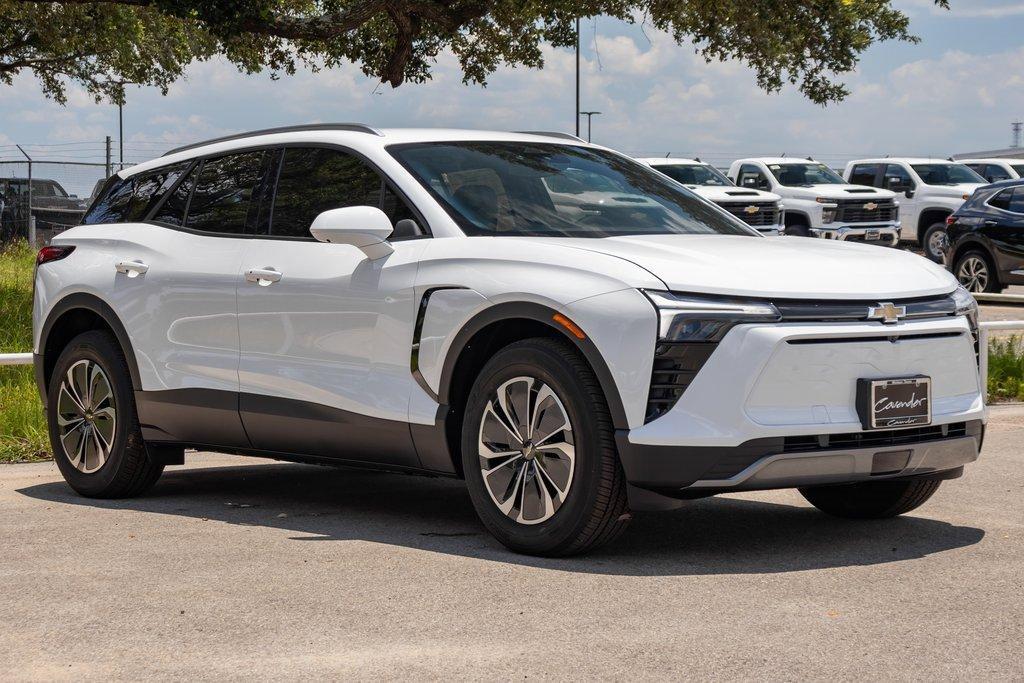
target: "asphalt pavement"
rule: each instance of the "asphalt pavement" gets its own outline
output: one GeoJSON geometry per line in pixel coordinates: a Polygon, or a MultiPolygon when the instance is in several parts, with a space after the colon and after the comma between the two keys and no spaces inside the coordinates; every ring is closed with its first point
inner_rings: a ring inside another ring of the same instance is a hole
{"type": "Polygon", "coordinates": [[[135,500],[104,501],[79,498],[66,487],[52,463],[0,466],[0,675],[7,680],[408,678],[529,679],[669,679],[1024,679],[1024,407],[995,408],[982,457],[960,480],[946,482],[928,505],[901,519],[867,522],[837,521],[813,510],[792,490],[698,500],[675,512],[638,514],[620,541],[590,556],[557,561],[511,554],[489,537],[475,518],[466,490],[456,481],[279,463],[217,454],[191,454],[185,466],[169,468],[151,494],[135,500]]]}

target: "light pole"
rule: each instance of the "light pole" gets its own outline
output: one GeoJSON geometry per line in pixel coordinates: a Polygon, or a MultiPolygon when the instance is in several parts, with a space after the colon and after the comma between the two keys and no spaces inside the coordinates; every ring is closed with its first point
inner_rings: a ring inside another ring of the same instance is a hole
{"type": "Polygon", "coordinates": [[[582,111],[578,113],[587,116],[588,123],[587,124],[587,142],[591,142],[591,126],[592,116],[599,115],[603,112],[597,111],[582,111]]]}
{"type": "Polygon", "coordinates": [[[118,137],[119,145],[119,164],[122,169],[124,165],[123,144],[123,107],[125,98],[124,85],[140,85],[139,83],[120,80],[112,82],[120,86],[120,96],[118,99],[118,119],[119,133],[118,137]]]}
{"type": "Polygon", "coordinates": [[[575,21],[576,38],[575,53],[575,108],[576,112],[575,119],[575,134],[578,139],[580,132],[580,41],[580,19],[577,17],[575,21]]]}

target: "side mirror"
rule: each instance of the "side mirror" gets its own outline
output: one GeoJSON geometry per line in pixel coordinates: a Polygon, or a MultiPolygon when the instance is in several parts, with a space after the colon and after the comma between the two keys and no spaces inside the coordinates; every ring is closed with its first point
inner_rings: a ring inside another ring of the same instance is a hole
{"type": "Polygon", "coordinates": [[[909,188],[908,187],[905,191],[905,196],[909,199],[913,198],[914,196],[914,190],[909,188]]]}
{"type": "Polygon", "coordinates": [[[310,232],[315,239],[321,242],[337,244],[349,244],[358,248],[371,260],[382,258],[392,253],[393,249],[386,240],[394,230],[390,220],[383,211],[376,207],[364,206],[356,206],[328,210],[319,214],[310,226],[310,232]]]}
{"type": "Polygon", "coordinates": [[[757,179],[753,177],[744,177],[742,183],[743,187],[751,188],[755,188],[757,185],[757,179]]]}

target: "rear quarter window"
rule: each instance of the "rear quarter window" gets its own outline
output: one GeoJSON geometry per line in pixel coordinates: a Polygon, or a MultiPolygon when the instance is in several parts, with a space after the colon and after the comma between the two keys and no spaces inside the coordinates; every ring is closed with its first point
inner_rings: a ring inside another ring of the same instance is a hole
{"type": "Polygon", "coordinates": [[[173,186],[189,167],[191,162],[185,162],[175,165],[153,170],[124,179],[114,176],[109,180],[92,206],[82,220],[82,224],[94,224],[136,222],[145,220],[169,188],[173,186]]]}

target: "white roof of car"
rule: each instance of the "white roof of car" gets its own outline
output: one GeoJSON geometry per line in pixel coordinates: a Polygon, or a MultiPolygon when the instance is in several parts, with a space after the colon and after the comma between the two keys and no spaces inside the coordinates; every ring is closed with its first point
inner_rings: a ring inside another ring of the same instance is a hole
{"type": "Polygon", "coordinates": [[[362,124],[341,123],[337,124],[313,124],[245,132],[173,149],[161,157],[132,167],[123,172],[125,176],[188,159],[256,146],[305,142],[337,143],[356,149],[407,143],[459,141],[543,142],[602,148],[565,133],[555,132],[516,132],[463,129],[395,128],[376,129],[362,124]]]}
{"type": "Polygon", "coordinates": [[[884,158],[877,158],[857,159],[849,162],[849,164],[874,163],[896,163],[919,164],[958,164],[962,161],[950,161],[944,158],[924,158],[902,157],[886,157],[884,158]]]}
{"type": "Polygon", "coordinates": [[[958,159],[956,163],[997,163],[1020,164],[1024,164],[1024,158],[966,158],[964,159],[958,159]]]}
{"type": "Polygon", "coordinates": [[[660,157],[656,158],[637,158],[636,160],[652,166],[665,165],[685,165],[689,166],[704,165],[706,163],[697,160],[685,158],[673,158],[660,157]]]}
{"type": "Polygon", "coordinates": [[[775,164],[777,165],[799,163],[797,164],[818,163],[823,163],[816,160],[799,157],[756,157],[740,159],[732,163],[742,163],[759,162],[768,165],[775,164]]]}

